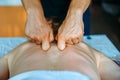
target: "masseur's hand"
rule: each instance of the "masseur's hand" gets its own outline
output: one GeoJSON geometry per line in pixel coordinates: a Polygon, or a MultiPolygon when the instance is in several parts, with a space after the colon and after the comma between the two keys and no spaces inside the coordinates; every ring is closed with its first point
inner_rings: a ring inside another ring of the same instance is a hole
{"type": "Polygon", "coordinates": [[[24,8],[25,8],[27,15],[27,22],[25,32],[28,37],[34,42],[37,44],[41,44],[42,42],[42,49],[44,50],[48,50],[48,49],[50,46],[50,41],[51,43],[54,39],[53,36],[53,32],[51,28],[52,24],[51,26],[51,23],[48,22],[44,16],[44,12],[42,7],[41,0],[22,0],[24,8]]]}
{"type": "Polygon", "coordinates": [[[58,47],[61,51],[62,50],[66,47],[66,44],[73,44],[81,42],[83,37],[84,31],[84,26],[82,18],[82,14],[80,14],[79,10],[78,12],[74,11],[73,12],[69,14],[68,12],[68,16],[67,14],[66,18],[63,22],[58,31],[58,33],[56,37],[56,39],[58,42],[58,47]]]}
{"type": "Polygon", "coordinates": [[[48,50],[48,49],[50,46],[50,41],[51,43],[54,39],[53,36],[53,32],[51,28],[52,25],[43,17],[45,16],[41,16],[39,13],[38,11],[38,13],[36,12],[31,11],[28,15],[27,18],[27,22],[25,31],[27,36],[34,42],[37,44],[41,44],[42,42],[42,49],[44,50],[48,50]]]}

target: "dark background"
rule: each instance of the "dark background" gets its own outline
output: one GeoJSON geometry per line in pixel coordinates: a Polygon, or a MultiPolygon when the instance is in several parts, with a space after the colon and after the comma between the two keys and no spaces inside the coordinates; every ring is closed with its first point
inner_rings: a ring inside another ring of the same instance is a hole
{"type": "Polygon", "coordinates": [[[106,34],[113,43],[117,48],[120,52],[120,4],[119,0],[93,0],[91,5],[90,8],[91,17],[90,19],[91,23],[90,28],[91,26],[90,33],[91,34],[106,34]],[[110,7],[109,5],[107,8],[108,11],[110,8],[112,11],[112,13],[109,12],[104,9],[103,4],[110,4],[114,6],[118,6],[116,7],[111,9],[111,5],[110,7]],[[119,7],[119,13],[115,13],[115,12],[114,10],[119,7]]]}

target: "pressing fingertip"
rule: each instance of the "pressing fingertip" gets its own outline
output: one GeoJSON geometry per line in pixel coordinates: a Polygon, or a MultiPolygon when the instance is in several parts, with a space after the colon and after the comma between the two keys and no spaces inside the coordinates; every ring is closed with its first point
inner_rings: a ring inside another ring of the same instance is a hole
{"type": "Polygon", "coordinates": [[[75,44],[79,42],[80,41],[76,38],[71,40],[73,41],[74,45],[75,44]]]}
{"type": "Polygon", "coordinates": [[[65,49],[65,45],[60,45],[58,47],[60,50],[64,50],[65,49]]]}
{"type": "Polygon", "coordinates": [[[60,50],[64,50],[65,48],[65,41],[62,40],[58,42],[58,47],[60,50]]]}
{"type": "Polygon", "coordinates": [[[50,46],[49,42],[43,42],[42,45],[42,49],[46,51],[47,50],[51,47],[50,46]]]}

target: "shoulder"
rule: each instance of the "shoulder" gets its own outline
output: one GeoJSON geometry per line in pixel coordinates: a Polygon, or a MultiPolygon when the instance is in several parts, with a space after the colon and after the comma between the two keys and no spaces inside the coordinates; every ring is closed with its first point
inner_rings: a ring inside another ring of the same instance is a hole
{"type": "Polygon", "coordinates": [[[23,51],[32,46],[33,46],[34,43],[30,42],[31,41],[27,41],[19,45],[7,53],[8,54],[4,56],[8,57],[6,58],[10,57],[10,56],[20,52],[21,51],[23,51]]]}
{"type": "Polygon", "coordinates": [[[80,47],[78,48],[85,52],[91,54],[89,53],[93,54],[94,49],[87,44],[83,42],[81,42],[75,45],[78,47],[80,47]]]}

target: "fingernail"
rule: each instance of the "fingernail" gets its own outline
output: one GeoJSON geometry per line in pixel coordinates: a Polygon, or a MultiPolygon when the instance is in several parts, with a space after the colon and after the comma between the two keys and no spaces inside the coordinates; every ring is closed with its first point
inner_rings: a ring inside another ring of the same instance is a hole
{"type": "Polygon", "coordinates": [[[65,48],[64,44],[63,46],[62,44],[59,48],[60,50],[64,50],[65,48]]]}
{"type": "Polygon", "coordinates": [[[61,43],[60,44],[59,42],[58,47],[60,50],[64,50],[65,48],[65,43],[63,42],[61,43]]]}
{"type": "Polygon", "coordinates": [[[50,46],[49,43],[50,42],[46,42],[42,44],[42,49],[46,51],[47,50],[48,50],[50,46]]]}

